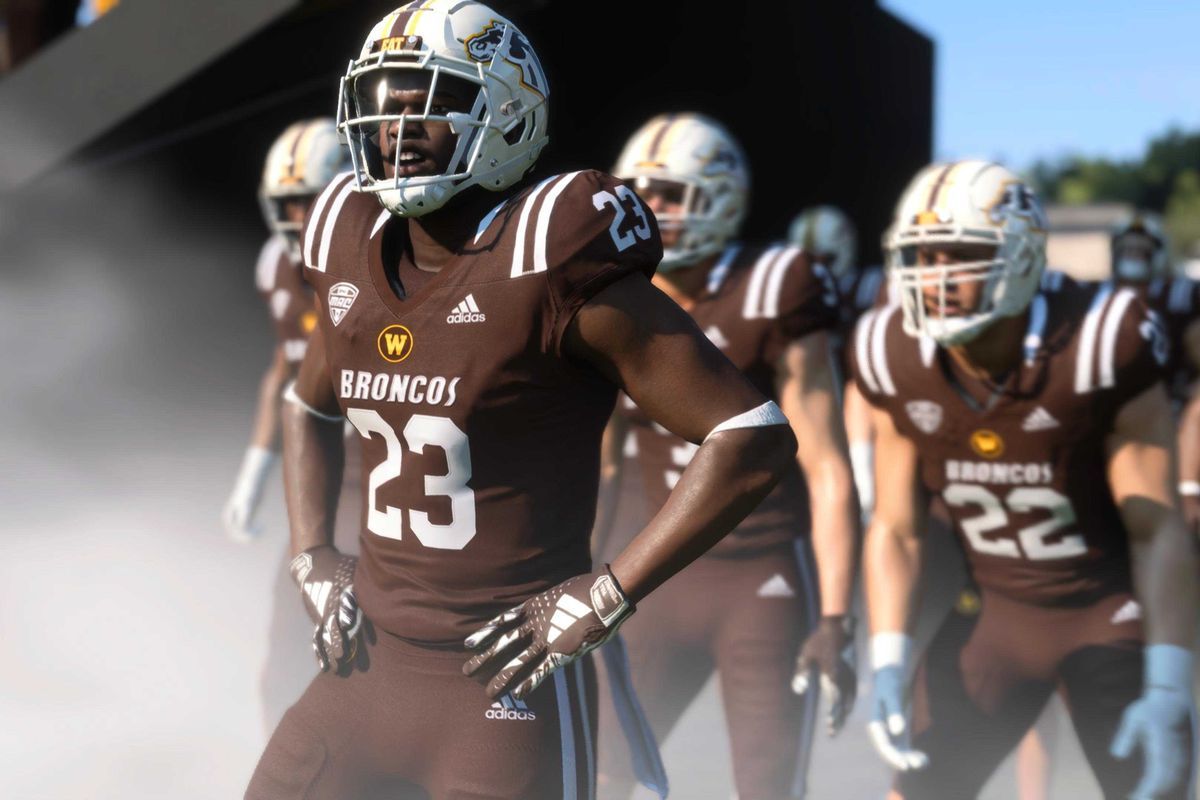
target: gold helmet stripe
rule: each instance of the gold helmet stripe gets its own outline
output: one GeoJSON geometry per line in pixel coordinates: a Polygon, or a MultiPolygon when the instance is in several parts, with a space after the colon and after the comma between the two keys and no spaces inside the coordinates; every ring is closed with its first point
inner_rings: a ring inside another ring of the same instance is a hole
{"type": "Polygon", "coordinates": [[[313,141],[318,132],[319,125],[311,124],[304,127],[299,135],[293,148],[291,174],[299,180],[303,181],[306,174],[310,159],[313,141]]]}
{"type": "Polygon", "coordinates": [[[943,187],[948,181],[950,174],[959,166],[961,162],[955,162],[946,166],[939,175],[937,179],[932,186],[927,205],[927,211],[934,211],[941,191],[943,187]]]}
{"type": "Polygon", "coordinates": [[[404,27],[404,35],[411,35],[415,33],[416,29],[416,25],[424,11],[437,0],[422,0],[412,13],[404,27]]]}
{"type": "Polygon", "coordinates": [[[649,162],[656,162],[660,160],[657,158],[659,149],[666,134],[675,123],[676,119],[674,114],[667,114],[663,122],[656,131],[653,136],[650,143],[648,156],[645,160],[649,162]]]}

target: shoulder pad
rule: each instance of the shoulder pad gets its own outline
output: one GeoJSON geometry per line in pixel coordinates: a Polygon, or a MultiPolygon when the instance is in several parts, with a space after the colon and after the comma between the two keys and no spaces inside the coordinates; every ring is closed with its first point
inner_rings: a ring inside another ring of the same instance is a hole
{"type": "Polygon", "coordinates": [[[897,392],[888,361],[887,333],[895,315],[901,311],[899,305],[886,305],[873,308],[861,317],[855,327],[851,356],[857,368],[857,373],[862,379],[863,387],[869,394],[895,396],[897,392]]]}
{"type": "Polygon", "coordinates": [[[309,213],[302,231],[302,257],[307,268],[322,272],[326,269],[329,252],[337,219],[349,197],[356,187],[356,181],[353,173],[348,172],[337,175],[318,197],[309,213]]]}
{"type": "MultiPolygon", "coordinates": [[[[1128,287],[1118,288],[1111,283],[1104,283],[1097,287],[1079,328],[1079,337],[1076,355],[1074,387],[1077,394],[1085,394],[1101,389],[1110,389],[1116,386],[1123,362],[1129,359],[1128,353],[1135,353],[1148,345],[1158,348],[1156,332],[1161,327],[1155,323],[1156,317],[1137,296],[1136,290],[1128,287]],[[1144,330],[1142,322],[1150,322],[1150,328],[1144,330]]],[[[1161,358],[1154,353],[1155,360],[1165,361],[1166,353],[1164,349],[1161,358]]]]}
{"type": "Polygon", "coordinates": [[[518,214],[510,276],[514,278],[546,271],[576,258],[603,263],[634,262],[656,266],[661,257],[661,245],[654,216],[629,186],[607,174],[591,169],[552,176],[542,181],[526,194],[509,213],[518,214]]]}

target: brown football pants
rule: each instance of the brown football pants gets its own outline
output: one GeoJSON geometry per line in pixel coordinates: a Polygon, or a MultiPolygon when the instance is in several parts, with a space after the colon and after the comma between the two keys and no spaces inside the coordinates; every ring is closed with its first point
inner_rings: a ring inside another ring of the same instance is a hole
{"type": "MultiPolygon", "coordinates": [[[[803,796],[809,749],[817,708],[817,691],[799,698],[790,687],[799,648],[818,613],[816,573],[807,540],[798,540],[752,556],[737,558],[704,557],[692,564],[640,603],[637,613],[620,629],[628,649],[634,688],[658,741],[662,743],[713,672],[717,671],[732,750],[734,777],[739,800],[775,800],[803,796]]],[[[627,749],[606,703],[602,703],[600,768],[601,798],[628,798],[635,781],[626,758],[627,749]]]]}
{"type": "Polygon", "coordinates": [[[245,795],[247,800],[591,800],[594,791],[595,681],[591,660],[586,658],[555,673],[522,703],[506,696],[496,703],[488,699],[482,685],[461,674],[466,652],[419,648],[380,631],[375,642],[366,644],[365,666],[343,677],[330,672],[318,675],[298,702],[288,710],[262,756],[245,795]]]}
{"type": "MultiPolygon", "coordinates": [[[[1126,798],[1140,779],[1143,764],[1139,753],[1124,762],[1113,758],[1108,751],[1125,708],[1140,696],[1142,679],[1142,631],[1138,609],[1130,593],[1113,594],[1082,608],[1051,608],[1026,605],[993,592],[966,590],[932,641],[919,666],[913,689],[913,747],[928,754],[929,764],[925,769],[896,776],[895,790],[907,800],[965,800],[976,797],[990,776],[1036,720],[1054,690],[1061,692],[1084,753],[1107,799],[1126,798]]],[[[1171,797],[1187,797],[1186,784],[1171,797]]]]}

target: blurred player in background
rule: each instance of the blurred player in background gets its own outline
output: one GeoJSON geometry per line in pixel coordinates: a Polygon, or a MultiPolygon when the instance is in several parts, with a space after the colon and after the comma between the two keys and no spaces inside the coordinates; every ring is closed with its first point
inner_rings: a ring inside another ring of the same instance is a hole
{"type": "MultiPolygon", "coordinates": [[[[839,729],[854,700],[851,599],[857,553],[856,511],[828,339],[837,319],[837,294],[830,269],[787,246],[756,247],[735,242],[749,199],[749,164],[740,146],[722,125],[699,114],[667,114],[651,120],[632,136],[616,164],[617,177],[631,182],[658,218],[665,252],[653,283],[691,315],[697,325],[765,395],[779,399],[800,444],[798,459],[772,494],[733,533],[648,602],[624,630],[635,686],[658,740],[664,740],[715,669],[719,677],[732,748],[737,795],[744,800],[802,796],[820,686],[827,688],[830,732],[839,729]],[[805,480],[812,508],[812,543],[805,480]]],[[[626,427],[634,429],[647,498],[653,510],[663,506],[696,453],[697,447],[656,424],[631,403],[623,402],[609,427],[602,471],[608,480],[602,494],[611,498],[619,481],[626,427]]],[[[630,772],[615,760],[621,748],[605,746],[601,754],[603,796],[625,798],[633,787],[630,772]]]]}
{"type": "Polygon", "coordinates": [[[628,185],[591,169],[539,178],[529,175],[547,138],[547,80],[532,46],[515,25],[486,6],[466,0],[422,0],[397,9],[374,26],[342,82],[340,124],[350,143],[355,168],[320,195],[305,225],[301,250],[322,311],[284,412],[285,482],[293,542],[293,574],[315,625],[322,672],[285,716],[264,752],[247,791],[247,798],[476,797],[521,799],[590,797],[594,790],[595,686],[587,654],[608,640],[648,594],[719,540],[771,490],[793,458],[795,440],[779,407],[757,391],[649,280],[663,252],[654,220],[628,185]],[[619,387],[699,450],[672,500],[612,562],[593,567],[589,549],[598,481],[600,440],[619,387]],[[330,503],[336,492],[343,417],[362,437],[365,515],[361,560],[337,551],[332,542],[330,503]]]}
{"type": "MultiPolygon", "coordinates": [[[[812,262],[823,265],[835,279],[839,296],[839,316],[836,331],[831,337],[836,367],[845,379],[845,347],[858,317],[886,298],[888,290],[883,269],[880,265],[859,268],[857,261],[857,232],[851,220],[843,211],[831,205],[818,205],[803,210],[793,219],[788,231],[788,241],[803,251],[812,262]]],[[[868,518],[874,502],[873,473],[873,434],[871,429],[869,407],[850,381],[843,380],[843,409],[849,456],[864,524],[868,518]]]]}
{"type": "Polygon", "coordinates": [[[905,189],[885,245],[901,303],[876,309],[860,319],[850,351],[855,380],[875,409],[877,499],[864,557],[874,676],[869,734],[884,760],[897,770],[893,798],[974,797],[995,768],[1020,740],[1055,690],[1062,691],[1086,756],[1107,798],[1187,797],[1193,758],[1192,650],[1197,596],[1193,543],[1176,504],[1173,425],[1161,375],[1168,344],[1156,318],[1130,289],[1066,284],[1054,293],[1038,291],[1045,261],[1045,218],[1034,192],[1003,167],[978,160],[928,166],[905,189]],[[912,726],[904,698],[912,645],[906,630],[921,570],[923,491],[941,494],[953,518],[979,590],[978,603],[958,605],[924,653],[915,681],[912,726]]]}
{"type": "MultiPolygon", "coordinates": [[[[1136,211],[1117,224],[1111,233],[1111,287],[1130,287],[1160,317],[1171,345],[1165,373],[1167,391],[1177,416],[1179,471],[1179,493],[1185,518],[1195,534],[1200,518],[1200,397],[1197,393],[1197,377],[1200,373],[1200,284],[1173,271],[1170,264],[1170,244],[1160,217],[1152,212],[1136,211]]],[[[1055,754],[1053,735],[1056,727],[1053,715],[1044,715],[1039,724],[1022,743],[1018,753],[1018,777],[1022,800],[1041,800],[1048,796],[1052,765],[1055,754]]],[[[1047,271],[1043,290],[1056,291],[1068,281],[1065,275],[1047,271]]]]}
{"type": "Polygon", "coordinates": [[[1185,516],[1194,529],[1200,524],[1200,397],[1197,380],[1200,375],[1200,283],[1174,272],[1170,265],[1170,244],[1160,218],[1151,212],[1136,212],[1116,227],[1112,237],[1113,284],[1134,288],[1141,299],[1161,317],[1170,342],[1170,354],[1167,366],[1166,385],[1178,417],[1179,487],[1185,516]]]}
{"type": "MultiPolygon", "coordinates": [[[[260,381],[258,403],[250,441],[222,516],[226,531],[233,541],[248,543],[261,535],[261,524],[255,520],[276,459],[280,436],[280,410],[284,387],[293,380],[317,321],[317,308],[312,288],[305,282],[300,254],[300,232],[304,216],[333,177],[350,166],[348,150],[339,143],[333,118],[321,118],[291,124],[269,149],[260,186],[260,203],[271,234],[260,253],[255,276],[256,288],[273,321],[276,339],[272,360],[260,381]]],[[[266,730],[272,731],[288,705],[296,700],[314,674],[311,652],[311,625],[294,598],[295,589],[287,569],[291,556],[285,551],[277,581],[267,660],[261,681],[266,730]]],[[[344,489],[346,502],[339,504],[338,546],[357,553],[358,504],[356,470],[347,471],[344,489]]]]}

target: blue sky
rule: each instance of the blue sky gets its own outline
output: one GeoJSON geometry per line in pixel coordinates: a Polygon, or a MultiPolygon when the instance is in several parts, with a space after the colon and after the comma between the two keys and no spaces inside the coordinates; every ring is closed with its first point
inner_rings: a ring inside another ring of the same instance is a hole
{"type": "Polygon", "coordinates": [[[1120,3],[1109,0],[1012,0],[999,4],[943,0],[879,0],[881,5],[936,41],[935,155],[939,158],[979,156],[1000,159],[1019,170],[1028,167],[1034,159],[1071,153],[1118,158],[1137,157],[1148,140],[1175,123],[1187,129],[1200,129],[1200,1],[1120,3]]]}

